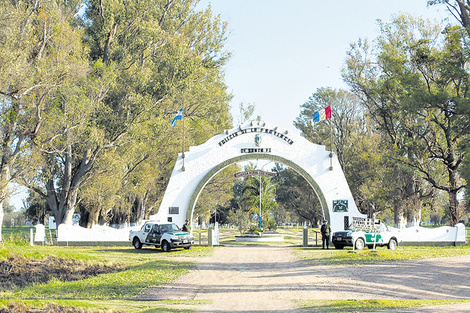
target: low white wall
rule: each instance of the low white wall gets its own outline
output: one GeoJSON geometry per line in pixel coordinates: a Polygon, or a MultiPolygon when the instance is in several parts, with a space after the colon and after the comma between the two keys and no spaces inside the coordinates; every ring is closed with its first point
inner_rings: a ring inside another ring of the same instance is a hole
{"type": "MultiPolygon", "coordinates": [[[[129,231],[140,229],[141,225],[119,229],[117,229],[105,226],[94,226],[93,228],[89,229],[78,226],[71,226],[60,224],[58,228],[58,236],[57,240],[60,242],[75,242],[120,242],[129,240],[129,231]]],[[[445,226],[434,229],[432,229],[421,227],[413,227],[401,229],[399,231],[402,238],[402,242],[466,242],[466,230],[464,224],[459,223],[455,227],[445,226]]]]}
{"type": "Polygon", "coordinates": [[[105,226],[95,226],[90,229],[85,228],[78,226],[73,226],[62,224],[58,225],[58,236],[57,241],[62,242],[72,242],[76,241],[81,242],[106,242],[129,241],[129,231],[132,230],[139,229],[140,226],[117,229],[105,226]]]}
{"type": "Polygon", "coordinates": [[[402,242],[466,242],[466,232],[465,225],[459,222],[455,227],[445,226],[433,229],[418,226],[401,229],[399,231],[402,236],[402,242]]]}

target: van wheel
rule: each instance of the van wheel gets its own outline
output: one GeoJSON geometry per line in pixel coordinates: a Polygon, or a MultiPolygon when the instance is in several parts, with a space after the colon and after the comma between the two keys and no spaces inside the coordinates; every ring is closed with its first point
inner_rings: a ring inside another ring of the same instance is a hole
{"type": "Polygon", "coordinates": [[[140,238],[135,237],[133,240],[133,245],[135,249],[140,249],[142,248],[142,244],[139,239],[140,238]]]}
{"type": "Polygon", "coordinates": [[[162,249],[164,252],[168,252],[172,249],[171,248],[168,242],[167,241],[163,241],[162,245],[162,249]]]}

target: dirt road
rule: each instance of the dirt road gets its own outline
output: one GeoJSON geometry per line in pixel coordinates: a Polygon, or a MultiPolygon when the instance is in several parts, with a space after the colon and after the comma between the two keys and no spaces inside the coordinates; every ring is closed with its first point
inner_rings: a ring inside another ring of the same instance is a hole
{"type": "MultiPolygon", "coordinates": [[[[359,299],[470,299],[470,256],[425,260],[362,266],[324,266],[296,259],[289,247],[249,246],[225,246],[217,249],[212,257],[200,259],[195,269],[172,284],[158,288],[153,288],[140,298],[149,300],[182,299],[210,300],[211,304],[195,306],[196,310],[203,312],[304,312],[294,300],[359,299]]],[[[441,308],[438,312],[470,312],[470,304],[441,308]]],[[[411,312],[435,312],[437,307],[416,309],[411,312]]]]}

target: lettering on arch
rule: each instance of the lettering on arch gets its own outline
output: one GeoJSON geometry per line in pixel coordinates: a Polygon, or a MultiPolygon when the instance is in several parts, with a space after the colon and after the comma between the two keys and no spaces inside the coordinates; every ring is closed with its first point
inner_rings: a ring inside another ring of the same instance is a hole
{"type": "Polygon", "coordinates": [[[285,134],[284,134],[273,129],[266,128],[262,127],[251,127],[244,129],[240,129],[232,133],[221,140],[218,144],[219,146],[223,146],[224,144],[237,137],[241,135],[252,133],[262,133],[272,135],[279,138],[283,140],[290,145],[291,145],[295,142],[285,134]]]}

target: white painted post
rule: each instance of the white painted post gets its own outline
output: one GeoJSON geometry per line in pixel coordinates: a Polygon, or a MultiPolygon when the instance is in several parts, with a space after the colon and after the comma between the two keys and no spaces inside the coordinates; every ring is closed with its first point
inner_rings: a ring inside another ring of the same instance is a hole
{"type": "Polygon", "coordinates": [[[219,245],[219,226],[218,222],[215,222],[214,233],[214,239],[213,244],[215,245],[219,245]]]}

